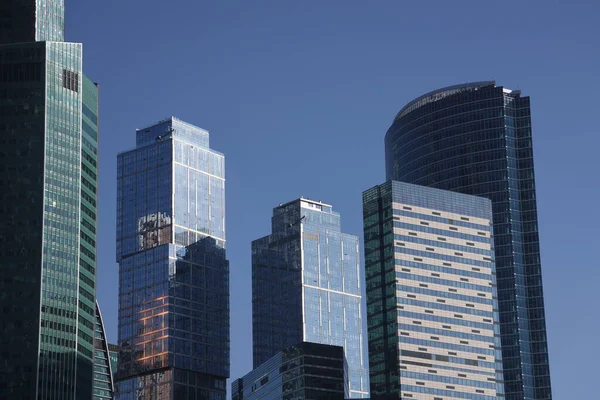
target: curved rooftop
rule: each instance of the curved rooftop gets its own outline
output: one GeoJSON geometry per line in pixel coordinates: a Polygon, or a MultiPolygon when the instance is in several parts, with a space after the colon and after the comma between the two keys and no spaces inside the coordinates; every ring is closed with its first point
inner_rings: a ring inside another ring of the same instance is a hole
{"type": "Polygon", "coordinates": [[[495,81],[482,81],[478,82],[474,82],[450,86],[438,89],[425,94],[411,101],[400,110],[394,119],[394,122],[408,113],[427,104],[437,101],[449,96],[462,92],[470,91],[489,86],[495,86],[495,81]]]}

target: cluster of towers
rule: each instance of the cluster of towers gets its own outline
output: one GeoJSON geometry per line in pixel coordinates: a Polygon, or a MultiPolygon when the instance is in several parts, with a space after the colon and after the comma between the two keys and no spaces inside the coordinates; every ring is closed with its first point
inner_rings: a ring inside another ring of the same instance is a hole
{"type": "MultiPolygon", "coordinates": [[[[362,192],[364,240],[341,231],[341,217],[330,204],[302,197],[273,208],[272,233],[252,242],[252,294],[253,370],[231,383],[232,399],[353,398],[551,400],[551,390],[541,276],[529,98],[489,80],[440,89],[413,100],[397,114],[385,137],[386,181],[362,192]]],[[[6,1],[0,5],[0,398],[53,400],[106,399],[226,399],[230,360],[229,263],[226,257],[225,212],[225,156],[210,148],[209,132],[173,117],[136,131],[136,148],[118,155],[116,257],[119,264],[118,346],[109,345],[96,299],[98,174],[98,87],[82,73],[82,44],[64,42],[63,0],[6,1]]]]}

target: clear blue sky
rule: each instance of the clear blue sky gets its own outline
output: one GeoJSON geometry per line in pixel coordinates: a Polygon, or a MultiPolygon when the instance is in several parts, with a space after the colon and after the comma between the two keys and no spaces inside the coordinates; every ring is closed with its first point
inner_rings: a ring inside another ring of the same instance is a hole
{"type": "Polygon", "coordinates": [[[470,81],[489,80],[531,96],[544,284],[553,390],[555,399],[589,399],[597,397],[600,322],[597,297],[600,265],[597,257],[600,189],[598,154],[600,136],[597,123],[600,61],[600,2],[582,1],[251,1],[129,0],[67,1],[67,40],[84,43],[84,69],[101,87],[100,135],[99,297],[110,340],[117,341],[117,267],[115,253],[116,153],[134,146],[135,130],[172,114],[211,131],[211,146],[226,155],[227,241],[231,270],[231,375],[236,378],[251,370],[251,276],[250,241],[269,233],[271,211],[276,204],[304,196],[329,202],[342,214],[343,231],[361,235],[361,191],[385,181],[383,137],[396,112],[411,99],[436,88],[470,81]]]}

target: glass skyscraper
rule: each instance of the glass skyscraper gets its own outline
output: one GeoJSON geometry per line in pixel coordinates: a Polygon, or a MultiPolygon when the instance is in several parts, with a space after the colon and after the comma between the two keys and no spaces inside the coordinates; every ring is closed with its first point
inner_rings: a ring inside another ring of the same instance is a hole
{"type": "Polygon", "coordinates": [[[422,96],[408,103],[397,115],[385,138],[387,179],[395,180],[490,198],[492,202],[502,350],[506,396],[508,400],[551,400],[551,388],[545,319],[535,189],[530,108],[530,98],[521,95],[519,91],[503,88],[490,81],[472,83],[440,89],[422,96]]]}
{"type": "Polygon", "coordinates": [[[119,363],[117,375],[119,398],[125,400],[142,398],[165,399],[200,399],[225,400],[225,383],[229,373],[229,264],[225,257],[224,156],[209,148],[209,132],[174,118],[169,118],[147,128],[136,130],[136,149],[118,155],[117,238],[117,260],[120,266],[119,281],[119,363]]]}
{"type": "Polygon", "coordinates": [[[64,41],[64,0],[3,0],[0,3],[0,44],[33,42],[40,41],[49,41],[60,42],[64,41]]]}
{"type": "Polygon", "coordinates": [[[273,400],[296,399],[327,400],[343,400],[348,389],[347,367],[342,347],[308,342],[302,342],[278,353],[261,365],[243,377],[232,382],[232,400],[273,400]]]}
{"type": "Polygon", "coordinates": [[[0,5],[0,308],[0,398],[37,399],[90,399],[92,394],[95,310],[97,195],[98,86],[82,74],[82,44],[63,42],[63,2],[14,0],[3,0],[0,5]]]}
{"type": "Polygon", "coordinates": [[[274,208],[272,220],[272,234],[252,242],[253,361],[255,369],[279,352],[302,341],[343,346],[348,365],[349,385],[349,397],[358,398],[368,397],[368,366],[364,359],[361,299],[361,288],[362,278],[357,237],[341,232],[339,213],[333,211],[332,206],[321,202],[301,198],[274,208]]]}
{"type": "Polygon", "coordinates": [[[96,302],[96,317],[94,343],[94,369],[93,396],[92,400],[103,400],[108,399],[112,400],[115,393],[114,388],[114,369],[116,366],[111,358],[111,350],[107,340],[103,319],[98,302],[96,302]]]}
{"type": "Polygon", "coordinates": [[[494,256],[491,201],[484,198],[394,181],[388,182],[363,192],[363,216],[364,224],[371,395],[373,399],[401,398],[406,399],[448,399],[495,400],[504,397],[494,256]]]}

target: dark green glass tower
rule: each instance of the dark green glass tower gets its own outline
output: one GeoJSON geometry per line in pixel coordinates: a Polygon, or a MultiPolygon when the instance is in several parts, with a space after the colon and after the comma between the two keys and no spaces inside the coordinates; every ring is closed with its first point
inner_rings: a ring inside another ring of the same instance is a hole
{"type": "Polygon", "coordinates": [[[95,310],[98,104],[98,87],[82,74],[82,44],[63,42],[63,1],[39,0],[2,0],[0,7],[0,131],[0,332],[0,398],[19,399],[90,399],[92,394],[95,310]]]}

